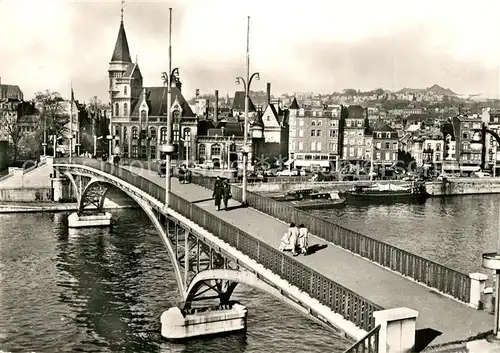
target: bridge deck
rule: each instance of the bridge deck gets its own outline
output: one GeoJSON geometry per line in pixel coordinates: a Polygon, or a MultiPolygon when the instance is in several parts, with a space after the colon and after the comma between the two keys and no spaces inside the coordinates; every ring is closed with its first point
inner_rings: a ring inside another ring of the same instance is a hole
{"type": "MultiPolygon", "coordinates": [[[[430,342],[431,346],[452,342],[461,341],[481,333],[487,332],[493,328],[494,317],[483,311],[477,311],[463,304],[442,295],[424,286],[331,244],[313,236],[309,240],[310,246],[316,244],[321,247],[327,246],[310,255],[306,256],[300,255],[294,258],[345,287],[350,289],[367,299],[385,308],[408,307],[418,311],[417,329],[431,329],[443,333],[430,342]]],[[[192,184],[181,184],[173,177],[172,182],[172,192],[194,203],[244,231],[274,247],[278,247],[282,235],[286,232],[288,225],[257,210],[250,208],[237,208],[238,202],[230,200],[229,211],[217,211],[211,198],[212,192],[202,187],[192,184]]],[[[165,185],[165,179],[159,178],[155,172],[133,167],[126,168],[161,185],[165,185]]]]}

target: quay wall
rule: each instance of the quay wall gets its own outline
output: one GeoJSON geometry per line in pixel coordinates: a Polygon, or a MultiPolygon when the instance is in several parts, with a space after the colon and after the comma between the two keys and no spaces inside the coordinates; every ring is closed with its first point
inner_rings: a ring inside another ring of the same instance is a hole
{"type": "Polygon", "coordinates": [[[441,182],[430,182],[426,183],[426,189],[428,193],[434,196],[461,195],[482,194],[493,194],[500,193],[500,178],[451,178],[441,182]]]}
{"type": "MultiPolygon", "coordinates": [[[[442,181],[426,182],[426,189],[429,194],[433,196],[442,196],[480,194],[493,194],[500,193],[500,178],[452,178],[442,181]]],[[[405,181],[343,181],[341,182],[311,182],[289,183],[254,183],[248,185],[248,190],[252,192],[261,193],[270,193],[283,194],[287,192],[307,188],[323,191],[344,191],[350,189],[356,185],[370,185],[376,183],[402,185],[409,183],[405,181]]]]}
{"type": "Polygon", "coordinates": [[[20,188],[0,188],[0,201],[23,202],[48,201],[52,201],[52,188],[45,188],[35,187],[31,188],[24,187],[20,188]]]}
{"type": "Polygon", "coordinates": [[[324,191],[345,191],[357,185],[371,185],[375,183],[385,184],[389,183],[399,185],[409,184],[405,181],[357,181],[315,182],[303,181],[305,182],[293,183],[288,183],[284,182],[276,183],[269,182],[263,183],[256,183],[248,184],[248,190],[252,192],[261,193],[284,193],[301,189],[307,188],[324,191]]]}

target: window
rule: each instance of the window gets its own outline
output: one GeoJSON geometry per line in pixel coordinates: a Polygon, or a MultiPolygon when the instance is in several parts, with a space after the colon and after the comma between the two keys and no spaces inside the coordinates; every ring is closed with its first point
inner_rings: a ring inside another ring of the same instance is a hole
{"type": "Polygon", "coordinates": [[[436,151],[440,151],[441,149],[441,144],[437,143],[436,146],[436,151]]]}
{"type": "Polygon", "coordinates": [[[303,119],[299,119],[299,126],[303,126],[304,124],[304,123],[303,119]]]}
{"type": "Polygon", "coordinates": [[[382,133],[378,132],[377,135],[378,138],[381,138],[382,137],[382,133]]]}
{"type": "Polygon", "coordinates": [[[128,107],[127,103],[124,103],[124,116],[128,116],[128,107]]]}
{"type": "Polygon", "coordinates": [[[299,151],[302,151],[303,149],[303,142],[301,141],[299,141],[298,148],[299,151]]]}
{"type": "Polygon", "coordinates": [[[435,156],[436,160],[439,160],[437,161],[441,160],[441,154],[440,153],[436,153],[435,156]]]}
{"type": "Polygon", "coordinates": [[[217,144],[215,144],[211,146],[211,155],[214,156],[220,156],[221,152],[221,145],[217,144]]]}
{"type": "Polygon", "coordinates": [[[463,133],[463,137],[464,139],[468,139],[468,134],[467,133],[463,133]]]}
{"type": "Polygon", "coordinates": [[[310,145],[310,149],[311,151],[315,151],[316,149],[316,143],[315,141],[311,141],[310,145]]]}
{"type": "Polygon", "coordinates": [[[115,103],[115,116],[119,116],[119,103],[115,103]]]}
{"type": "MultiPolygon", "coordinates": [[[[313,117],[316,117],[316,111],[311,112],[313,113],[313,117]]],[[[310,125],[315,126],[313,124],[310,125]]]]}
{"type": "Polygon", "coordinates": [[[391,138],[391,133],[389,132],[386,133],[386,138],[391,138]]]}
{"type": "Polygon", "coordinates": [[[431,143],[427,143],[427,149],[430,150],[431,148],[431,143]]]}
{"type": "Polygon", "coordinates": [[[385,149],[390,149],[390,143],[389,142],[385,142],[385,149]]]}
{"type": "Polygon", "coordinates": [[[317,141],[316,145],[316,149],[317,151],[321,151],[322,147],[322,145],[321,141],[317,141]]]}
{"type": "Polygon", "coordinates": [[[310,136],[314,137],[315,136],[316,136],[315,132],[317,131],[315,130],[311,130],[310,136]]]}
{"type": "Polygon", "coordinates": [[[392,149],[397,150],[398,148],[398,143],[397,142],[393,142],[392,147],[392,149]]]}
{"type": "Polygon", "coordinates": [[[157,133],[156,128],[152,127],[151,129],[150,127],[150,136],[152,140],[156,140],[157,138],[157,133]]]}
{"type": "Polygon", "coordinates": [[[463,129],[469,129],[469,124],[467,123],[463,123],[463,129]]]}
{"type": "Polygon", "coordinates": [[[127,93],[127,86],[125,86],[124,89],[124,95],[127,95],[128,91],[127,93]]]}
{"type": "Polygon", "coordinates": [[[317,130],[316,132],[316,136],[319,137],[323,136],[322,135],[322,130],[317,130]]]}
{"type": "Polygon", "coordinates": [[[150,159],[152,160],[156,159],[156,146],[152,145],[150,148],[150,159]]]}
{"type": "Polygon", "coordinates": [[[329,133],[329,137],[333,137],[331,138],[338,136],[336,135],[337,131],[338,130],[330,129],[329,133]]]}
{"type": "Polygon", "coordinates": [[[350,152],[349,152],[351,157],[354,157],[355,155],[355,149],[354,147],[350,147],[350,152]]]}
{"type": "Polygon", "coordinates": [[[180,133],[179,130],[175,129],[177,130],[174,130],[173,135],[173,142],[177,142],[179,141],[179,137],[180,133]]]}
{"type": "Polygon", "coordinates": [[[303,130],[299,130],[299,137],[303,137],[304,133],[303,135],[303,130]]]}
{"type": "Polygon", "coordinates": [[[381,160],[381,153],[379,152],[376,153],[376,158],[377,160],[381,160]]]}
{"type": "Polygon", "coordinates": [[[391,153],[389,152],[385,152],[385,160],[390,160],[391,158],[391,153]]]}
{"type": "Polygon", "coordinates": [[[126,140],[128,139],[128,133],[126,125],[123,129],[123,139],[126,140]]]}
{"type": "Polygon", "coordinates": [[[137,158],[138,156],[138,147],[137,145],[133,145],[132,148],[132,158],[137,158]]]}
{"type": "Polygon", "coordinates": [[[204,144],[200,144],[198,148],[199,154],[201,156],[205,156],[206,152],[206,145],[204,144]]]}
{"type": "Polygon", "coordinates": [[[133,128],[132,126],[132,137],[133,139],[137,139],[138,137],[138,129],[135,125],[133,128]]]}
{"type": "Polygon", "coordinates": [[[376,148],[379,149],[381,149],[381,142],[377,142],[376,144],[376,148]]]}
{"type": "Polygon", "coordinates": [[[393,161],[397,161],[398,159],[398,153],[394,152],[393,155],[393,161]]]}
{"type": "Polygon", "coordinates": [[[167,139],[167,129],[168,128],[164,127],[162,129],[161,127],[160,134],[160,139],[161,143],[165,143],[167,139]]]}
{"type": "Polygon", "coordinates": [[[318,121],[317,122],[317,126],[322,126],[322,121],[320,120],[318,121]]]}
{"type": "Polygon", "coordinates": [[[316,126],[316,121],[314,120],[311,121],[311,126],[316,126]]]}
{"type": "Polygon", "coordinates": [[[189,128],[185,128],[184,131],[184,137],[183,137],[185,141],[190,141],[191,137],[191,129],[189,128]]]}
{"type": "Polygon", "coordinates": [[[330,120],[329,123],[330,126],[335,127],[337,126],[337,121],[335,120],[330,120]]]}
{"type": "Polygon", "coordinates": [[[334,143],[330,143],[328,144],[328,148],[331,152],[332,151],[336,149],[335,147],[336,147],[334,143]]]}

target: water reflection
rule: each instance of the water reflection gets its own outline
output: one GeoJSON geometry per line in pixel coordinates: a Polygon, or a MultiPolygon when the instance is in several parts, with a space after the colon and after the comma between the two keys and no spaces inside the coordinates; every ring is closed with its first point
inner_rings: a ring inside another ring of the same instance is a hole
{"type": "Polygon", "coordinates": [[[500,195],[472,195],[470,196],[442,197],[428,198],[424,204],[408,203],[401,203],[389,205],[377,204],[379,205],[367,204],[347,205],[344,209],[334,210],[318,210],[313,213],[344,225],[350,228],[411,252],[467,273],[479,271],[486,273],[481,264],[481,254],[496,249],[500,195]]]}
{"type": "Polygon", "coordinates": [[[176,343],[165,340],[160,334],[160,314],[179,300],[177,286],[164,245],[147,218],[140,210],[124,210],[112,213],[116,224],[112,228],[80,229],[69,230],[67,226],[67,214],[19,215],[0,216],[0,257],[2,261],[2,279],[0,309],[0,349],[10,351],[63,352],[83,351],[88,352],[256,352],[304,352],[343,352],[350,342],[304,317],[267,294],[241,285],[235,291],[234,297],[249,308],[248,331],[240,333],[202,338],[176,343]],[[298,331],[302,336],[297,339],[298,331]]]}

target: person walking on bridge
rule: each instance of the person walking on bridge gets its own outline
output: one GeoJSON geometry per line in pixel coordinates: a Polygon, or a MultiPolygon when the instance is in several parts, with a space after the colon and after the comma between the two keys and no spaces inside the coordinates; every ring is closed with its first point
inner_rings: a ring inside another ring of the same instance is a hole
{"type": "Polygon", "coordinates": [[[291,251],[293,256],[297,256],[298,254],[296,250],[297,245],[297,241],[299,233],[299,230],[293,221],[290,225],[288,230],[284,235],[281,240],[281,242],[279,248],[280,251],[285,251],[289,250],[291,251]]]}
{"type": "Polygon", "coordinates": [[[298,240],[300,252],[304,255],[307,255],[308,251],[308,239],[309,233],[307,228],[302,222],[299,227],[299,235],[298,240]]]}
{"type": "Polygon", "coordinates": [[[215,205],[216,206],[218,211],[220,211],[221,201],[223,195],[222,184],[220,177],[217,177],[214,184],[214,189],[212,197],[214,197],[215,205]]]}
{"type": "Polygon", "coordinates": [[[222,195],[224,203],[224,208],[227,212],[227,207],[229,199],[232,197],[231,193],[231,189],[229,184],[227,180],[224,180],[222,183],[222,195]]]}

